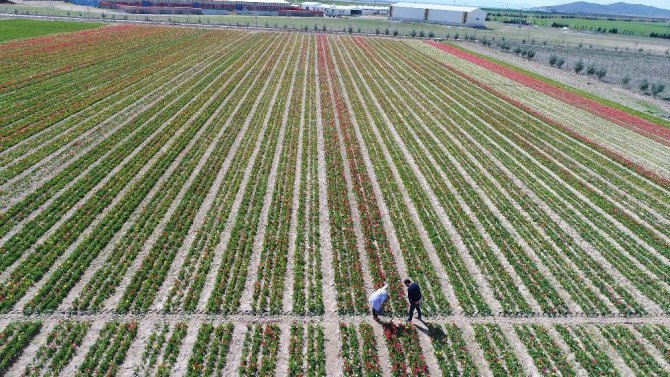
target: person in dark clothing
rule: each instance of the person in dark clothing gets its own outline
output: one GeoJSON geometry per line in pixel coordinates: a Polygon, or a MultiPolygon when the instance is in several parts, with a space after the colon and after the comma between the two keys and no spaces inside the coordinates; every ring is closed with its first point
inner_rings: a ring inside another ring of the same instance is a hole
{"type": "Polygon", "coordinates": [[[420,306],[422,297],[420,288],[418,284],[413,282],[409,279],[405,279],[404,283],[407,288],[408,301],[410,305],[409,312],[409,316],[406,322],[412,322],[414,312],[416,308],[417,314],[417,318],[421,321],[422,317],[420,306]]]}

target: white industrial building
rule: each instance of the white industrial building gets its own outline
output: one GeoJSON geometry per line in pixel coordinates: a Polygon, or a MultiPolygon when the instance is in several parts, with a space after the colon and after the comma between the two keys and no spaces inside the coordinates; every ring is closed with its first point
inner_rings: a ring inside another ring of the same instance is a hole
{"type": "Polygon", "coordinates": [[[332,5],[315,2],[304,2],[300,4],[300,8],[304,10],[317,11],[322,11],[327,16],[369,16],[374,15],[387,16],[389,8],[385,6],[357,5],[332,5]]]}
{"type": "Polygon", "coordinates": [[[419,3],[397,3],[390,6],[389,18],[393,20],[401,20],[425,22],[476,27],[484,27],[487,13],[476,7],[472,7],[419,3]]]}

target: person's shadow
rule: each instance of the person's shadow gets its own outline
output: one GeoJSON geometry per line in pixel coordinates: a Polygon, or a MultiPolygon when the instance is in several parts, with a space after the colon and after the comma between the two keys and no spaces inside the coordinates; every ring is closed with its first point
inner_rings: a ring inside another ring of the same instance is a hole
{"type": "Polygon", "coordinates": [[[417,321],[421,323],[421,325],[417,324],[414,324],[414,327],[419,331],[423,333],[430,338],[432,338],[432,334],[433,335],[431,330],[428,326],[426,322],[422,319],[421,319],[417,321]]]}

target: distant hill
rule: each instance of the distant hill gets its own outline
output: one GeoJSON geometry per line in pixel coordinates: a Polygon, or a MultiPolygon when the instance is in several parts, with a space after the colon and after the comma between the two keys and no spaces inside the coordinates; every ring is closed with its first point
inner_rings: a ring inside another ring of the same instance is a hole
{"type": "Polygon", "coordinates": [[[631,16],[661,18],[670,18],[670,10],[649,6],[637,4],[632,4],[620,2],[607,5],[596,4],[582,1],[560,5],[533,8],[533,10],[550,12],[571,13],[594,14],[608,15],[631,16]]]}

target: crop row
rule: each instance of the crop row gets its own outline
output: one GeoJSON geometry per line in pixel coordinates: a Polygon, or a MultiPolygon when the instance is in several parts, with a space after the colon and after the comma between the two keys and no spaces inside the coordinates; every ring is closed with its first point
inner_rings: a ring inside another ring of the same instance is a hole
{"type": "Polygon", "coordinates": [[[659,376],[667,376],[669,372],[663,368],[645,348],[630,329],[621,325],[612,325],[608,326],[598,326],[601,333],[604,337],[621,356],[625,362],[636,375],[659,376]]]}
{"type": "Polygon", "coordinates": [[[594,339],[586,327],[582,326],[567,326],[557,325],[556,329],[570,349],[581,366],[591,375],[608,375],[612,376],[619,375],[612,362],[604,350],[594,339]]]}
{"type": "Polygon", "coordinates": [[[114,322],[109,322],[105,324],[95,342],[87,351],[84,361],[77,368],[77,376],[105,375],[110,376],[116,375],[119,367],[125,358],[127,352],[137,333],[137,323],[133,322],[124,323],[114,322]]]}
{"type": "MultiPolygon", "coordinates": [[[[431,207],[430,200],[421,188],[422,184],[417,180],[396,142],[392,140],[387,128],[389,118],[395,119],[395,110],[390,112],[380,109],[378,100],[391,93],[377,91],[377,86],[367,85],[354,73],[354,79],[367,90],[360,90],[368,108],[366,112],[371,114],[372,121],[367,122],[372,127],[362,127],[361,132],[365,139],[371,155],[377,157],[373,159],[379,180],[384,183],[383,190],[386,194],[387,203],[398,203],[391,207],[391,216],[396,227],[410,274],[421,283],[424,289],[431,288],[436,311],[449,311],[447,303],[440,299],[439,286],[425,253],[416,236],[412,236],[411,227],[407,224],[408,218],[399,199],[403,192],[393,191],[395,185],[390,178],[388,171],[378,151],[386,149],[389,155],[386,162],[396,168],[408,194],[416,206],[419,217],[444,265],[451,284],[456,289],[456,295],[467,312],[485,312],[489,310],[477,293],[474,280],[467,272],[462,260],[458,255],[452,236],[441,225],[437,214],[431,207]],[[406,232],[401,231],[404,227],[410,227],[406,232]],[[378,137],[376,141],[372,138],[372,134],[378,137]],[[405,224],[399,222],[404,218],[405,224]]],[[[362,74],[370,74],[364,64],[362,74]]],[[[375,84],[374,78],[366,80],[369,84],[375,84]]],[[[357,54],[350,54],[355,59],[359,58],[357,54]]],[[[431,306],[431,300],[427,300],[427,305],[431,306]]]]}
{"type": "Polygon", "coordinates": [[[327,65],[327,40],[322,37],[317,37],[317,96],[319,96],[325,152],[328,202],[333,256],[333,267],[335,271],[335,287],[337,292],[338,312],[342,314],[368,312],[366,300],[365,285],[361,263],[366,263],[360,260],[361,256],[357,248],[357,241],[354,232],[354,222],[351,212],[351,204],[347,192],[347,187],[342,156],[340,152],[336,129],[336,112],[330,96],[330,83],[327,65]]]}
{"type": "MultiPolygon", "coordinates": [[[[52,93],[52,97],[43,98],[41,103],[30,96],[25,102],[29,103],[34,101],[37,110],[29,107],[21,111],[13,111],[7,119],[3,119],[9,126],[3,129],[0,134],[5,137],[2,144],[3,150],[40,131],[52,124],[70,116],[108,96],[120,89],[140,79],[151,71],[143,71],[145,67],[139,66],[139,72],[130,71],[133,75],[125,73],[122,69],[126,68],[123,53],[111,60],[115,63],[108,68],[112,71],[115,66],[119,71],[119,80],[106,80],[105,71],[101,71],[89,77],[83,76],[81,80],[72,80],[59,95],[52,93]],[[88,85],[92,85],[96,90],[89,91],[88,85]]],[[[141,56],[143,40],[135,39],[126,43],[131,47],[135,47],[137,56],[141,56]]],[[[163,36],[168,44],[173,42],[163,36]]]]}
{"type": "Polygon", "coordinates": [[[443,325],[435,324],[429,324],[427,327],[431,335],[432,344],[438,364],[444,376],[477,376],[477,370],[461,331],[455,324],[447,324],[443,325]]]}
{"type": "MultiPolygon", "coordinates": [[[[449,217],[451,224],[479,267],[493,282],[494,292],[503,305],[503,310],[512,312],[530,310],[517,290],[511,289],[515,284],[494,252],[495,246],[487,233],[482,234],[483,226],[475,216],[479,211],[481,206],[469,207],[463,197],[477,201],[474,191],[465,189],[469,186],[453,169],[441,168],[435,158],[440,158],[441,152],[428,153],[435,148],[435,142],[430,140],[425,143],[417,139],[422,135],[424,139],[425,131],[415,132],[413,127],[419,127],[416,113],[406,106],[407,101],[399,97],[397,90],[387,90],[393,86],[386,82],[380,82],[380,76],[366,70],[363,77],[366,77],[372,92],[376,97],[380,107],[392,123],[381,129],[382,133],[391,133],[390,138],[395,132],[406,145],[407,151],[398,151],[405,156],[408,151],[418,166],[420,172],[428,182],[449,217]],[[395,103],[404,103],[400,112],[395,103]],[[404,127],[394,127],[400,124],[404,127]]],[[[394,143],[389,140],[386,145],[393,149],[394,143]]],[[[408,183],[408,187],[417,183],[408,183]]],[[[450,239],[457,235],[450,234],[450,239]]],[[[395,163],[400,165],[402,160],[395,163]]],[[[461,298],[467,297],[461,294],[461,298]]]]}
{"type": "MultiPolygon", "coordinates": [[[[567,124],[593,123],[607,132],[612,132],[611,128],[607,128],[594,116],[572,111],[567,106],[556,106],[557,102],[549,100],[531,89],[520,86],[510,86],[508,94],[516,100],[520,107],[533,111],[548,123],[557,127],[536,126],[532,122],[527,125],[528,137],[540,139],[539,146],[550,147],[555,156],[560,156],[565,160],[572,160],[571,173],[596,186],[609,188],[608,195],[621,198],[619,204],[621,208],[629,208],[642,218],[664,218],[658,214],[668,216],[668,191],[654,184],[654,180],[638,173],[634,166],[619,160],[613,159],[607,150],[568,128],[562,127],[551,119],[559,119],[567,124]],[[653,203],[653,209],[647,206],[638,206],[645,203],[653,203]],[[540,114],[548,114],[549,119],[540,114]]],[[[480,77],[482,82],[492,82],[509,83],[501,76],[472,64],[421,44],[413,46],[438,60],[456,68],[470,76],[480,77]]],[[[493,88],[488,88],[481,82],[477,84],[491,93],[497,93],[493,88]]],[[[655,149],[651,144],[644,148],[635,141],[635,148],[655,149]]],[[[496,96],[501,96],[500,91],[496,96]]]]}
{"type": "MultiPolygon", "coordinates": [[[[160,186],[158,192],[163,193],[152,198],[146,205],[138,218],[128,231],[134,237],[125,237],[115,246],[115,250],[96,272],[74,303],[75,309],[99,309],[104,300],[111,296],[151,235],[155,233],[160,222],[183,188],[207,149],[211,139],[206,137],[201,137],[184,157],[179,165],[175,168],[170,176],[160,186]]],[[[244,49],[239,54],[229,57],[226,66],[231,70],[223,76],[227,81],[225,89],[229,91],[235,86],[236,75],[231,73],[236,69],[240,70],[247,65],[247,60],[239,58],[250,50],[244,49]]],[[[216,132],[216,128],[208,127],[208,134],[212,137],[216,132]]]]}
{"type": "Polygon", "coordinates": [[[90,140],[99,135],[109,134],[131,119],[133,114],[141,106],[146,106],[153,102],[157,101],[168,83],[188,75],[192,59],[201,59],[205,62],[213,53],[203,47],[208,40],[203,37],[200,44],[188,39],[171,47],[164,55],[151,56],[152,60],[148,63],[154,71],[146,75],[142,79],[122,89],[71,117],[52,125],[46,130],[1,156],[0,163],[4,166],[11,162],[0,174],[0,182],[4,182],[23,173],[63,147],[68,148],[57,155],[59,159],[73,155],[83,147],[89,148],[98,144],[83,143],[83,140],[90,140]],[[115,127],[103,127],[111,123],[115,127]]]}
{"type": "Polygon", "coordinates": [[[279,347],[279,342],[280,330],[277,324],[269,324],[265,325],[259,324],[248,325],[241,351],[241,359],[238,372],[240,376],[259,376],[274,375],[276,370],[277,355],[279,347]]]}
{"type": "MultiPolygon", "coordinates": [[[[542,254],[540,254],[540,258],[541,256],[545,261],[548,260],[547,265],[548,265],[555,270],[553,271],[558,271],[556,265],[560,266],[561,262],[557,263],[551,263],[550,265],[551,260],[546,259],[546,257],[542,254]]],[[[570,287],[570,279],[564,279],[560,280],[563,282],[567,282],[566,287],[570,287]]],[[[554,249],[553,253],[555,258],[559,258],[561,257],[561,253],[557,253],[554,249]]],[[[541,250],[545,250],[552,251],[552,247],[548,247],[544,248],[539,249],[541,250]]],[[[568,273],[570,269],[567,269],[563,268],[561,273],[568,273]]],[[[513,190],[509,189],[508,193],[513,193],[519,190],[513,190]]],[[[486,164],[482,164],[483,166],[487,166],[487,169],[490,165],[491,164],[487,162],[486,164]]],[[[520,202],[525,204],[529,201],[525,200],[526,203],[520,199],[520,202]]],[[[549,220],[548,225],[552,225],[553,221],[549,220]]],[[[497,178],[501,177],[504,175],[502,174],[500,175],[496,175],[497,178]]],[[[541,239],[537,236],[535,236],[536,241],[541,239]]],[[[457,128],[462,128],[464,124],[461,124],[457,128]]],[[[531,184],[538,184],[536,180],[534,181],[536,182],[531,182],[531,184]]],[[[591,300],[595,300],[593,298],[593,294],[591,292],[591,300]]],[[[406,53],[401,55],[402,56],[408,56],[406,53]]],[[[428,85],[433,85],[435,84],[429,82],[428,85]]],[[[533,239],[529,237],[533,234],[531,232],[528,239],[533,239]]],[[[449,124],[449,122],[445,121],[444,124],[449,124]]],[[[458,92],[460,93],[465,92],[465,90],[461,91],[458,92]]],[[[556,244],[560,245],[562,243],[556,242],[556,244]]],[[[441,106],[442,110],[445,106],[441,106]]],[[[501,106],[497,106],[497,108],[501,108],[501,106]]],[[[484,180],[480,182],[486,182],[486,180],[484,180]]],[[[573,288],[573,292],[574,292],[576,288],[573,288]]],[[[467,114],[464,110],[463,113],[467,114]]],[[[443,101],[442,104],[446,104],[443,101]]],[[[439,109],[438,107],[438,111],[442,111],[439,109]]],[[[463,134],[466,136],[467,138],[467,134],[463,134]]],[[[602,309],[602,305],[600,305],[601,307],[601,311],[602,309]]],[[[473,110],[467,110],[470,111],[475,111],[473,110]]],[[[601,274],[602,272],[602,266],[601,269],[601,274]]],[[[445,89],[440,89],[443,90],[447,90],[445,89]]],[[[539,184],[542,184],[541,181],[539,184]]],[[[411,87],[411,83],[409,86],[411,87]]],[[[465,124],[466,126],[468,123],[465,124]]],[[[532,231],[532,228],[528,228],[531,229],[532,231]]],[[[556,274],[559,276],[561,275],[556,274]]],[[[419,80],[416,81],[419,82],[419,80]]],[[[512,214],[514,214],[513,211],[512,214]]],[[[584,256],[583,253],[582,256],[584,256]]],[[[593,265],[593,263],[590,264],[593,265]]],[[[603,291],[604,293],[604,288],[603,291]]]]}
{"type": "MultiPolygon", "coordinates": [[[[3,57],[9,60],[7,65],[3,65],[2,78],[3,84],[0,88],[0,95],[15,94],[18,90],[44,80],[57,78],[61,75],[73,74],[80,68],[85,68],[97,62],[100,55],[115,57],[119,50],[110,47],[110,39],[123,40],[129,35],[134,35],[136,39],[150,38],[161,31],[155,28],[139,28],[126,25],[109,28],[102,28],[75,33],[48,36],[36,39],[25,40],[25,43],[11,43],[3,45],[3,57]],[[36,66],[45,70],[35,70],[36,66]]],[[[120,50],[125,46],[115,46],[120,50]]]]}
{"type": "MultiPolygon", "coordinates": [[[[504,132],[525,149],[531,152],[531,155],[537,159],[531,160],[526,160],[526,168],[531,167],[533,173],[544,174],[547,178],[529,180],[528,185],[536,185],[546,186],[541,190],[536,190],[537,195],[547,191],[546,184],[550,185],[550,192],[553,190],[559,191],[559,201],[569,201],[573,203],[574,207],[584,211],[588,211],[585,216],[574,220],[575,227],[584,228],[584,217],[598,219],[604,217],[603,211],[607,209],[607,202],[597,198],[586,192],[581,183],[575,182],[572,187],[568,187],[568,190],[563,189],[564,185],[559,181],[556,185],[552,181],[557,177],[546,174],[547,170],[540,170],[532,169],[533,165],[539,161],[548,164],[551,172],[557,172],[568,183],[572,182],[567,175],[567,170],[563,169],[559,166],[549,165],[554,162],[547,159],[546,155],[542,155],[535,153],[527,140],[535,138],[530,133],[518,131],[515,135],[511,133],[514,127],[507,126],[499,128],[500,132],[504,132]],[[586,206],[575,201],[575,190],[580,190],[583,196],[591,200],[586,202],[586,206]],[[596,203],[604,208],[599,212],[591,203],[596,203]],[[589,207],[593,208],[591,212],[589,207]]],[[[589,241],[594,240],[599,249],[604,251],[617,250],[616,255],[609,252],[605,254],[608,259],[617,265],[622,267],[623,272],[629,277],[634,278],[636,274],[626,271],[633,267],[625,268],[621,261],[622,256],[622,250],[618,243],[624,244],[632,249],[637,249],[639,252],[634,255],[637,257],[644,257],[647,259],[642,259],[646,267],[664,274],[662,271],[663,267],[658,266],[654,267],[654,252],[649,252],[646,246],[640,248],[640,244],[632,243],[632,238],[622,234],[621,228],[616,228],[607,224],[611,224],[607,221],[599,221],[595,233],[591,230],[583,229],[580,233],[589,241]],[[608,235],[605,235],[603,229],[609,230],[612,235],[608,240],[608,235]]],[[[512,112],[519,111],[510,106],[499,106],[490,105],[489,111],[483,112],[482,110],[472,109],[472,111],[482,111],[481,118],[487,119],[490,124],[500,124],[501,117],[492,117],[490,113],[497,112],[511,112],[501,114],[508,118],[514,119],[512,112]]],[[[561,206],[557,210],[563,210],[566,218],[569,219],[576,217],[574,211],[571,213],[565,210],[565,206],[561,206]]],[[[487,97],[485,94],[472,95],[471,98],[484,103],[487,97]]],[[[649,292],[652,298],[658,297],[658,294],[653,294],[650,289],[646,289],[642,284],[636,285],[649,292]]],[[[499,145],[505,146],[507,143],[502,140],[497,136],[499,145]]],[[[516,153],[516,158],[524,158],[524,156],[516,153]]],[[[531,121],[526,120],[524,124],[532,124],[532,118],[531,121]]],[[[555,200],[547,201],[548,203],[553,204],[555,200]]],[[[464,91],[458,91],[458,93],[468,93],[464,91]]],[[[551,138],[546,138],[543,140],[551,140],[551,138]]],[[[524,177],[519,172],[519,177],[524,177]]],[[[659,250],[664,249],[659,245],[659,250]]],[[[526,176],[529,172],[525,170],[526,176]]],[[[611,207],[608,212],[612,212],[611,207]]],[[[661,305],[665,305],[661,300],[661,305]]]]}
{"type": "MultiPolygon", "coordinates": [[[[241,117],[248,116],[245,110],[250,108],[247,97],[251,94],[253,100],[260,89],[256,84],[248,85],[256,82],[255,76],[250,74],[260,68],[255,68],[249,71],[237,84],[236,90],[241,89],[245,91],[240,100],[239,104],[231,103],[226,106],[237,105],[234,110],[226,109],[225,114],[233,112],[234,116],[227,115],[226,126],[233,124],[238,138],[243,137],[240,148],[241,152],[234,154],[235,158],[226,172],[206,216],[205,222],[199,229],[184,262],[181,267],[178,276],[169,292],[166,308],[170,310],[178,308],[181,304],[185,310],[194,310],[199,299],[208,273],[214,258],[215,249],[220,242],[220,238],[233,204],[233,199],[242,183],[244,172],[243,166],[251,156],[254,144],[260,130],[255,128],[252,132],[242,131],[237,127],[244,121],[241,117]]],[[[234,138],[230,138],[225,142],[232,143],[234,138]]]]}
{"type": "MultiPolygon", "coordinates": [[[[514,268],[520,280],[524,282],[544,312],[561,312],[566,310],[562,300],[544,274],[537,268],[530,251],[535,243],[539,243],[542,239],[532,226],[524,229],[523,211],[518,202],[508,202],[509,197],[504,191],[500,193],[498,183],[482,166],[472,161],[473,157],[463,150],[460,140],[452,138],[448,133],[444,134],[444,127],[450,124],[449,119],[454,117],[450,114],[442,119],[435,119],[431,114],[441,115],[424,110],[417,113],[426,115],[423,121],[423,130],[431,137],[423,137],[422,144],[426,146],[434,145],[432,156],[436,162],[444,166],[454,165],[459,173],[450,176],[456,183],[456,188],[470,186],[471,192],[463,191],[463,198],[474,211],[474,215],[482,225],[487,236],[491,238],[490,245],[506,257],[507,262],[514,268]],[[519,234],[528,235],[523,239],[519,234]]],[[[421,132],[416,133],[421,139],[421,132]]],[[[541,247],[547,248],[548,244],[541,247]]]]}
{"type": "MultiPolygon", "coordinates": [[[[387,148],[381,144],[377,137],[379,130],[373,130],[371,126],[380,127],[384,122],[382,114],[369,108],[374,106],[376,100],[368,85],[362,79],[360,74],[350,72],[348,65],[341,62],[353,59],[352,54],[338,43],[336,50],[336,60],[348,73],[342,76],[348,92],[354,92],[358,94],[358,102],[350,97],[351,106],[360,125],[371,125],[366,127],[358,127],[361,141],[366,147],[374,168],[377,182],[378,182],[386,204],[399,242],[399,247],[408,269],[408,274],[421,285],[423,295],[422,308],[432,313],[449,314],[452,310],[444,294],[442,285],[429,256],[428,252],[420,239],[419,231],[413,221],[403,197],[409,194],[398,168],[393,162],[391,158],[385,160],[385,154],[389,153],[387,148]]],[[[439,244],[432,246],[439,248],[439,244]]]]}
{"type": "Polygon", "coordinates": [[[300,180],[298,184],[298,207],[293,209],[296,213],[296,232],[295,249],[293,263],[293,311],[298,314],[321,314],[324,310],[322,286],[320,226],[319,219],[319,191],[317,138],[315,81],[311,78],[315,77],[316,65],[316,47],[315,42],[311,37],[308,42],[306,71],[303,75],[303,104],[301,108],[302,149],[302,157],[298,164],[300,180]]]}
{"type": "Polygon", "coordinates": [[[30,341],[39,331],[41,327],[41,322],[16,322],[10,322],[0,333],[0,373],[4,373],[21,355],[23,351],[28,345],[30,341]]]}
{"type": "MultiPolygon", "coordinates": [[[[247,186],[231,231],[229,240],[224,250],[207,306],[208,311],[218,313],[229,313],[237,310],[245,285],[254,244],[258,235],[265,195],[274,189],[270,183],[270,173],[278,149],[280,153],[284,136],[284,125],[281,121],[286,101],[291,100],[288,96],[292,74],[286,74],[290,62],[297,62],[298,52],[294,39],[291,48],[283,51],[290,58],[281,62],[285,63],[277,75],[268,75],[269,79],[261,90],[260,97],[254,105],[257,111],[251,113],[245,112],[249,117],[246,121],[261,128],[261,140],[260,149],[255,152],[250,176],[255,179],[247,186]]],[[[272,73],[279,65],[277,60],[271,71],[272,73]]]]}
{"type": "Polygon", "coordinates": [[[186,104],[216,76],[217,70],[203,71],[187,80],[181,86],[185,91],[174,91],[164,97],[152,107],[139,114],[129,123],[109,136],[105,140],[79,158],[72,164],[52,178],[1,215],[1,234],[5,235],[11,228],[29,215],[71,182],[77,178],[76,182],[55,199],[34,218],[27,222],[21,230],[4,243],[2,247],[3,259],[3,269],[15,261],[16,256],[31,245],[62,217],[92,189],[98,184],[139,146],[168,120],[173,119],[186,104]],[[83,171],[85,175],[77,179],[83,171]]]}
{"type": "Polygon", "coordinates": [[[428,370],[423,353],[419,341],[416,329],[411,324],[399,325],[392,323],[383,323],[384,335],[390,359],[390,367],[392,376],[428,376],[428,370]]]}
{"type": "Polygon", "coordinates": [[[655,347],[664,357],[667,362],[670,363],[670,329],[661,325],[641,325],[636,327],[636,330],[643,335],[643,337],[647,339],[653,347],[655,347]]]}
{"type": "Polygon", "coordinates": [[[9,305],[21,295],[28,285],[42,276],[61,253],[74,242],[76,238],[93,220],[98,213],[102,212],[141,169],[149,162],[151,157],[162,150],[166,150],[164,154],[159,154],[157,160],[144,176],[135,182],[132,189],[127,192],[102,219],[85,239],[76,246],[78,251],[70,255],[51,276],[37,296],[27,306],[27,311],[40,310],[53,310],[67,294],[100,251],[110,242],[114,235],[123,225],[170,165],[201,127],[202,123],[191,123],[177,136],[170,148],[165,144],[193,115],[208,97],[205,94],[213,90],[214,85],[209,85],[209,91],[202,92],[189,111],[181,113],[178,121],[171,124],[169,128],[172,132],[166,132],[156,136],[144,152],[137,155],[100,189],[100,194],[92,198],[78,209],[45,243],[37,246],[36,251],[23,261],[12,273],[11,278],[14,283],[11,287],[10,295],[3,301],[3,305],[9,305]],[[29,275],[28,279],[21,278],[29,275]]]}
{"type": "Polygon", "coordinates": [[[292,324],[290,330],[290,337],[288,353],[288,375],[293,377],[304,376],[320,376],[327,375],[326,370],[325,361],[326,357],[324,343],[324,330],[322,326],[309,324],[311,325],[292,324]]]}
{"type": "MultiPolygon", "coordinates": [[[[542,301],[538,300],[543,308],[548,311],[556,310],[552,307],[558,306],[557,310],[561,311],[562,302],[544,278],[534,266],[534,262],[529,257],[525,256],[522,250],[535,247],[540,248],[551,248],[548,244],[541,245],[543,240],[534,227],[524,228],[525,224],[517,219],[521,216],[516,211],[523,211],[517,201],[507,202],[507,193],[498,191],[499,183],[484,171],[480,170],[482,166],[472,165],[472,156],[469,151],[464,152],[462,147],[456,139],[451,138],[455,143],[441,143],[440,149],[447,154],[448,159],[462,168],[461,173],[467,178],[480,183],[479,197],[494,200],[495,207],[490,204],[486,204],[493,212],[498,221],[512,221],[512,223],[489,233],[495,235],[499,234],[504,237],[496,237],[501,250],[516,250],[516,252],[505,253],[509,260],[514,266],[525,265],[527,271],[518,274],[523,278],[528,275],[528,287],[542,286],[543,292],[534,292],[536,297],[543,297],[542,301]],[[527,238],[530,245],[526,245],[524,241],[506,243],[505,240],[520,240],[518,232],[522,232],[527,238]],[[547,302],[548,297],[553,302],[547,302]],[[497,210],[503,214],[496,214],[497,210]]],[[[432,118],[425,121],[430,127],[430,132],[434,132],[440,140],[450,141],[449,133],[443,134],[445,126],[450,124],[450,117],[439,119],[432,118]],[[432,125],[437,123],[442,127],[436,127],[432,125]]],[[[458,125],[454,130],[462,126],[458,125]]]]}
{"type": "Polygon", "coordinates": [[[485,358],[492,372],[496,375],[512,375],[523,376],[523,370],[508,341],[504,336],[499,325],[495,324],[477,324],[473,326],[475,333],[475,338],[482,349],[485,358]]]}
{"type": "MultiPolygon", "coordinates": [[[[182,245],[198,211],[204,200],[224,161],[230,146],[230,138],[223,137],[214,141],[215,145],[203,166],[198,172],[192,183],[188,188],[175,211],[166,222],[161,236],[153,246],[144,259],[139,269],[134,275],[130,283],[126,288],[117,310],[122,311],[144,311],[148,309],[166,277],[176,253],[182,245]]],[[[196,122],[205,123],[224,100],[224,96],[211,97],[218,87],[212,86],[212,93],[206,96],[212,99],[204,112],[197,117],[196,122]]],[[[217,130],[216,122],[211,122],[207,127],[213,131],[217,130]]]]}
{"type": "Polygon", "coordinates": [[[572,367],[568,363],[564,354],[543,326],[534,324],[535,325],[518,325],[514,327],[516,332],[531,356],[540,373],[544,375],[567,376],[575,376],[576,374],[572,367]]]}
{"type": "Polygon", "coordinates": [[[52,331],[48,334],[44,343],[40,345],[30,362],[25,368],[24,376],[58,375],[62,370],[71,360],[81,345],[83,339],[90,327],[90,322],[81,322],[65,321],[57,324],[52,331]]]}
{"type": "Polygon", "coordinates": [[[339,141],[341,150],[351,178],[350,184],[356,200],[361,230],[363,237],[363,247],[366,252],[370,273],[374,284],[377,288],[385,283],[389,284],[390,307],[393,312],[403,312],[406,306],[403,297],[401,279],[397,270],[396,262],[390,248],[389,240],[383,227],[381,215],[368,173],[364,165],[360,148],[353,134],[353,126],[347,113],[346,100],[342,90],[336,85],[335,78],[338,74],[335,69],[332,54],[332,49],[329,42],[327,50],[326,64],[331,92],[331,100],[336,113],[336,128],[331,130],[331,137],[339,141]]]}
{"type": "Polygon", "coordinates": [[[353,324],[340,323],[339,328],[341,344],[341,354],[343,362],[343,374],[349,376],[359,376],[372,377],[381,376],[380,361],[377,350],[375,337],[372,327],[368,324],[360,324],[357,330],[357,326],[353,324]]]}
{"type": "Polygon", "coordinates": [[[139,376],[169,376],[171,369],[176,362],[179,355],[181,344],[186,335],[189,326],[184,322],[175,324],[168,340],[167,336],[171,326],[167,323],[161,324],[156,324],[153,331],[147,339],[142,356],[141,364],[134,369],[134,375],[139,376]],[[160,363],[158,362],[160,356],[160,363]]]}
{"type": "Polygon", "coordinates": [[[228,352],[230,345],[234,328],[233,324],[229,323],[216,326],[209,323],[205,323],[200,328],[192,351],[192,355],[189,361],[186,376],[215,376],[222,375],[223,370],[228,360],[228,352]]]}
{"type": "Polygon", "coordinates": [[[308,65],[306,53],[310,49],[305,37],[300,44],[299,56],[293,69],[287,101],[285,103],[281,121],[286,127],[282,150],[279,156],[275,187],[267,187],[272,194],[262,247],[259,266],[252,293],[252,310],[256,312],[268,312],[276,314],[283,312],[283,303],[284,279],[286,274],[288,261],[289,235],[291,224],[296,169],[299,165],[297,161],[301,127],[301,98],[305,95],[300,84],[304,77],[304,70],[308,65]]]}

